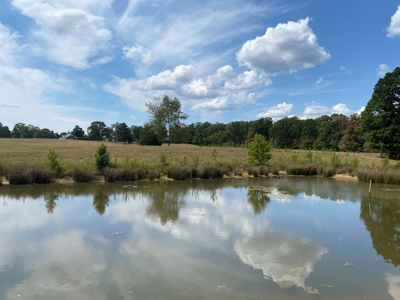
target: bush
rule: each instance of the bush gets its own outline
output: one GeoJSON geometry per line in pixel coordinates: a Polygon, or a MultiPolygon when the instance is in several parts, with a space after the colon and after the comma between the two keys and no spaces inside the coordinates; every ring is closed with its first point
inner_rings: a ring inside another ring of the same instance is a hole
{"type": "Polygon", "coordinates": [[[176,165],[172,165],[167,168],[167,176],[175,180],[185,180],[190,178],[191,169],[188,167],[183,167],[176,165]]]}
{"type": "Polygon", "coordinates": [[[324,177],[331,177],[335,175],[336,173],[336,169],[334,167],[330,166],[325,166],[323,167],[322,168],[322,174],[320,174],[324,177]]]}
{"type": "Polygon", "coordinates": [[[33,183],[33,178],[32,174],[31,169],[23,166],[16,166],[11,168],[6,171],[6,178],[9,182],[10,185],[29,184],[33,183]]]}
{"type": "Polygon", "coordinates": [[[217,166],[203,166],[203,167],[198,169],[198,177],[201,178],[205,179],[222,178],[224,174],[226,171],[223,167],[217,166]]]}
{"type": "Polygon", "coordinates": [[[119,178],[116,180],[133,181],[140,179],[139,178],[139,177],[137,169],[131,168],[124,168],[119,170],[119,178]]]}
{"type": "Polygon", "coordinates": [[[49,183],[53,182],[57,175],[57,171],[56,170],[52,170],[35,167],[31,168],[30,169],[31,174],[32,178],[32,181],[35,183],[49,183]]]}
{"type": "Polygon", "coordinates": [[[385,157],[381,159],[381,163],[382,167],[388,167],[390,162],[389,157],[385,157]]]}
{"type": "Polygon", "coordinates": [[[120,178],[120,173],[121,173],[119,169],[106,167],[106,168],[103,169],[103,173],[105,181],[110,182],[114,182],[120,178]]]}
{"type": "Polygon", "coordinates": [[[105,145],[103,144],[101,144],[98,148],[94,154],[95,160],[95,164],[98,170],[102,171],[102,169],[110,165],[110,155],[108,151],[107,153],[107,149],[105,145]]]}
{"type": "Polygon", "coordinates": [[[271,158],[270,149],[270,147],[264,136],[260,134],[255,134],[253,140],[250,144],[249,146],[248,157],[248,162],[253,165],[263,165],[267,163],[271,158]]]}
{"type": "Polygon", "coordinates": [[[309,176],[318,175],[318,168],[316,165],[310,164],[308,165],[296,165],[288,166],[286,169],[287,174],[290,175],[300,175],[309,176]]]}
{"type": "Polygon", "coordinates": [[[258,177],[260,173],[260,168],[256,166],[249,166],[247,169],[248,175],[252,175],[254,177],[258,177]]]}
{"type": "Polygon", "coordinates": [[[94,170],[90,169],[86,169],[77,167],[75,167],[72,172],[72,177],[75,182],[88,182],[93,181],[97,178],[95,173],[94,170]]]}
{"type": "Polygon", "coordinates": [[[357,170],[357,174],[358,180],[365,182],[369,182],[371,179],[375,182],[378,183],[391,184],[400,185],[400,170],[391,169],[387,168],[377,169],[363,168],[357,170]]]}

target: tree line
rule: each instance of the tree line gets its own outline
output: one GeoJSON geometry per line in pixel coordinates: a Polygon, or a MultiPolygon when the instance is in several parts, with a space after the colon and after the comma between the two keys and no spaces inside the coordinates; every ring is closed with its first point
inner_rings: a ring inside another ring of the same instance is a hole
{"type": "Polygon", "coordinates": [[[234,121],[226,124],[222,123],[199,122],[188,124],[183,123],[189,116],[182,112],[180,101],[176,98],[172,99],[165,95],[162,99],[155,99],[146,104],[149,115],[149,121],[142,126],[134,125],[130,127],[125,123],[117,123],[107,126],[103,121],[93,121],[86,131],[77,125],[70,131],[59,134],[46,128],[42,129],[35,126],[18,123],[11,130],[0,123],[0,137],[7,138],[57,138],[68,133],[75,135],[79,139],[95,140],[100,141],[114,136],[120,141],[129,143],[135,141],[143,145],[160,145],[164,142],[173,143],[185,143],[203,146],[240,146],[250,142],[256,133],[264,136],[270,143],[272,147],[280,148],[352,151],[381,151],[397,157],[400,153],[400,68],[396,68],[393,72],[387,73],[375,86],[372,96],[361,115],[355,114],[348,116],[339,114],[325,115],[315,119],[301,119],[297,117],[286,117],[275,122],[270,118],[262,118],[251,121],[234,121]]]}

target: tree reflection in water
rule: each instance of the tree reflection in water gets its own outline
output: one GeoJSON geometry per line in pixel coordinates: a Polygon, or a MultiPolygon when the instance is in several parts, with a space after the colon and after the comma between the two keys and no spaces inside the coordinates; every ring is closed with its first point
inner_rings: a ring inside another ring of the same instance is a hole
{"type": "Polygon", "coordinates": [[[269,204],[271,200],[270,199],[265,192],[258,190],[251,190],[249,189],[247,193],[248,201],[248,202],[251,206],[255,214],[259,214],[263,212],[268,204],[269,204]]]}
{"type": "Polygon", "coordinates": [[[45,206],[46,206],[47,213],[51,214],[55,212],[54,211],[57,205],[56,201],[59,197],[59,195],[57,194],[47,194],[45,195],[44,196],[44,200],[46,204],[45,206]]]}
{"type": "Polygon", "coordinates": [[[103,215],[105,213],[106,209],[107,206],[108,208],[109,202],[109,196],[104,194],[101,189],[94,194],[93,199],[93,206],[98,213],[99,215],[103,215]]]}
{"type": "Polygon", "coordinates": [[[174,222],[179,219],[179,214],[180,208],[185,205],[184,197],[188,191],[182,191],[181,189],[173,190],[173,186],[165,184],[164,188],[158,188],[153,190],[149,195],[150,200],[150,204],[147,208],[146,213],[147,216],[155,216],[159,217],[162,225],[164,225],[169,221],[174,222]]]}
{"type": "Polygon", "coordinates": [[[392,264],[396,267],[400,265],[400,203],[397,201],[390,200],[377,200],[377,202],[370,202],[367,200],[361,200],[360,217],[364,222],[365,226],[370,233],[374,249],[388,262],[392,264]]]}

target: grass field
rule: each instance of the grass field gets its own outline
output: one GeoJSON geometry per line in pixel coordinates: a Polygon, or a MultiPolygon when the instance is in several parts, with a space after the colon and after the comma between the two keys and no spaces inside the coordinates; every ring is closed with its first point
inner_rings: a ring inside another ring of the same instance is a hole
{"type": "MultiPolygon", "coordinates": [[[[45,163],[47,152],[49,148],[54,148],[58,155],[58,159],[61,164],[74,165],[89,165],[94,163],[93,154],[102,142],[69,140],[35,139],[0,139],[0,163],[8,165],[15,165],[23,163],[30,165],[40,165],[45,163]]],[[[165,144],[161,146],[140,146],[135,144],[105,143],[110,154],[112,163],[116,161],[118,165],[124,163],[128,158],[130,162],[136,161],[141,163],[152,164],[160,163],[160,155],[165,153],[168,161],[172,163],[184,161],[184,156],[190,165],[193,156],[199,155],[200,162],[205,162],[214,160],[211,153],[215,148],[218,153],[217,160],[231,163],[237,165],[243,165],[247,163],[247,149],[242,148],[224,147],[201,147],[193,145],[183,144],[173,144],[169,147],[165,144]]],[[[286,150],[275,149],[272,153],[272,158],[270,164],[278,166],[282,166],[287,165],[296,161],[300,162],[306,158],[307,151],[303,150],[286,150]]],[[[359,166],[381,166],[381,160],[378,153],[347,153],[337,153],[342,164],[350,163],[353,158],[357,158],[359,162],[359,166]]],[[[313,157],[319,157],[321,161],[329,161],[333,154],[332,152],[312,151],[313,157]]],[[[394,165],[396,161],[390,161],[390,165],[394,165]]]]}

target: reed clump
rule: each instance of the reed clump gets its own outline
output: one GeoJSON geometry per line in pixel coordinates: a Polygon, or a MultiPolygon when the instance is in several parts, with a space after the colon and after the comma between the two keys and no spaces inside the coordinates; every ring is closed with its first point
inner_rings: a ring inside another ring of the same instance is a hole
{"type": "Polygon", "coordinates": [[[379,168],[375,169],[369,168],[359,168],[357,171],[357,177],[359,181],[368,182],[371,180],[376,183],[378,183],[400,185],[400,170],[398,170],[391,168],[379,168]]]}
{"type": "Polygon", "coordinates": [[[297,164],[299,165],[291,165],[286,168],[286,171],[288,175],[296,175],[313,176],[318,175],[318,166],[314,164],[309,164],[301,165],[297,164]]]}
{"type": "Polygon", "coordinates": [[[260,167],[256,166],[249,166],[248,165],[247,170],[248,175],[250,175],[254,177],[259,177],[260,173],[260,167]]]}
{"type": "Polygon", "coordinates": [[[91,169],[82,168],[78,167],[75,167],[73,170],[71,175],[73,180],[76,182],[90,182],[96,180],[97,178],[95,171],[91,169]]]}
{"type": "Polygon", "coordinates": [[[9,184],[14,185],[24,184],[41,183],[48,183],[53,182],[56,177],[57,173],[56,171],[39,167],[19,166],[13,166],[6,171],[6,178],[9,182],[9,184]]]}
{"type": "Polygon", "coordinates": [[[185,180],[190,178],[191,176],[191,168],[189,167],[176,165],[172,165],[168,167],[167,168],[166,172],[168,177],[173,179],[176,180],[185,180]]]}

